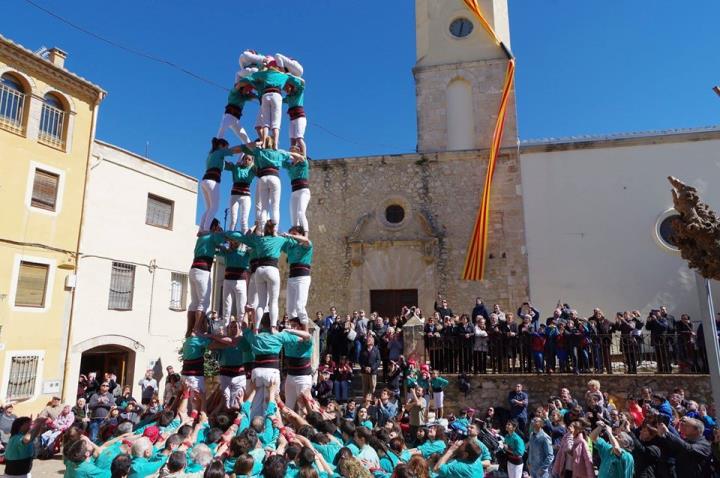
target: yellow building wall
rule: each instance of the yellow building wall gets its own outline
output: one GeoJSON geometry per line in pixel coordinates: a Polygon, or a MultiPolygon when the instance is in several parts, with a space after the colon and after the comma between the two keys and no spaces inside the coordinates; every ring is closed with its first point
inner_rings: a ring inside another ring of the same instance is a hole
{"type": "Polygon", "coordinates": [[[34,397],[16,404],[17,412],[21,414],[37,413],[52,395],[60,395],[60,390],[43,394],[43,385],[53,381],[61,382],[63,378],[64,358],[69,323],[72,289],[65,287],[66,277],[74,275],[74,253],[77,249],[89,147],[93,128],[95,99],[81,87],[74,87],[73,80],[65,77],[63,72],[50,67],[39,57],[35,69],[33,58],[22,54],[17,57],[7,54],[7,49],[0,49],[0,73],[19,73],[33,88],[24,100],[34,102],[35,112],[44,95],[54,91],[66,100],[67,127],[65,151],[40,143],[33,133],[31,105],[24,133],[19,134],[0,128],[0,202],[2,210],[0,224],[0,351],[0,402],[7,401],[7,386],[11,355],[24,351],[35,352],[41,355],[34,397]],[[19,260],[24,257],[30,260],[46,261],[50,264],[44,309],[15,308],[13,298],[19,260]],[[61,174],[55,215],[28,207],[35,166],[61,174]]]}

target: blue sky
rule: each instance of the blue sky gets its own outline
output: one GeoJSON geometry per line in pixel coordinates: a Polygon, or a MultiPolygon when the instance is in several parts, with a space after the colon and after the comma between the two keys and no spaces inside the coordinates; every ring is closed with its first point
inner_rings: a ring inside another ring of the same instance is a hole
{"type": "MultiPolygon", "coordinates": [[[[306,104],[310,123],[307,134],[310,155],[318,159],[415,151],[416,141],[415,92],[411,69],[415,61],[413,0],[367,0],[360,2],[329,0],[195,2],[162,0],[99,2],[68,0],[32,0],[67,19],[120,44],[172,61],[219,84],[231,86],[240,50],[251,47],[266,53],[284,52],[303,61],[307,83],[306,104]]],[[[710,89],[720,82],[720,63],[716,61],[718,14],[713,0],[694,0],[691,8],[666,0],[643,2],[623,0],[509,0],[513,52],[517,58],[517,100],[520,139],[704,126],[719,123],[720,100],[710,89]]],[[[5,2],[0,33],[30,48],[58,46],[69,52],[67,68],[104,87],[109,93],[101,108],[97,137],[141,154],[149,141],[149,157],[188,174],[201,176],[210,138],[216,133],[227,92],[193,79],[173,69],[127,53],[77,31],[20,0],[10,0],[5,2]]],[[[283,224],[287,218],[287,206],[283,204],[283,224]]],[[[255,118],[253,107],[245,119],[255,118]]]]}

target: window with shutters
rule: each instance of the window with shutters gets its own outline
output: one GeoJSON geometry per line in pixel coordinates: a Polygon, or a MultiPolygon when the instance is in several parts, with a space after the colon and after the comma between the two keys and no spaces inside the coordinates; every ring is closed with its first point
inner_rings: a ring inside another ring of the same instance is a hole
{"type": "Polygon", "coordinates": [[[188,275],[186,274],[173,272],[171,275],[171,296],[169,309],[177,311],[182,311],[186,310],[187,285],[188,281],[188,275]]]}
{"type": "Polygon", "coordinates": [[[159,197],[152,194],[148,194],[146,216],[146,224],[167,229],[172,229],[174,202],[170,200],[159,197]]]}
{"type": "Polygon", "coordinates": [[[35,169],[31,201],[31,206],[50,211],[55,211],[58,197],[59,175],[40,169],[35,169]]]}
{"type": "Polygon", "coordinates": [[[108,308],[112,310],[132,310],[134,286],[135,265],[117,262],[112,263],[108,308]]]}
{"type": "Polygon", "coordinates": [[[38,366],[40,360],[40,356],[35,354],[24,354],[10,357],[10,368],[8,376],[7,389],[5,400],[20,400],[30,398],[34,396],[37,382],[38,366]]]}
{"type": "Polygon", "coordinates": [[[49,264],[44,264],[25,261],[20,261],[15,298],[15,307],[26,307],[41,308],[45,307],[46,296],[49,268],[49,264]]]}

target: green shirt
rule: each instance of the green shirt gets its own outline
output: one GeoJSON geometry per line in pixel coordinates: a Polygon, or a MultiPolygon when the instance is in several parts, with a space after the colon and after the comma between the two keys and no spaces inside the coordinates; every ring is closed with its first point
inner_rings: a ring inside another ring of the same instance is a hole
{"type": "Polygon", "coordinates": [[[249,254],[246,250],[242,250],[238,248],[234,250],[230,249],[223,250],[222,253],[225,259],[225,266],[228,267],[248,269],[249,267],[249,260],[250,262],[249,254]]]}
{"type": "Polygon", "coordinates": [[[438,472],[438,477],[443,478],[483,478],[484,474],[482,463],[478,461],[471,462],[461,461],[453,459],[447,463],[440,466],[438,472]]]}
{"type": "Polygon", "coordinates": [[[6,460],[22,460],[32,458],[34,454],[34,450],[33,443],[31,442],[27,444],[23,442],[23,434],[19,433],[11,436],[8,440],[4,455],[6,460]]]}
{"type": "Polygon", "coordinates": [[[433,390],[434,389],[438,388],[443,389],[447,386],[449,382],[446,379],[439,377],[436,378],[432,378],[430,382],[430,386],[433,390]]]}
{"type": "Polygon", "coordinates": [[[312,443],[313,447],[321,454],[327,463],[332,464],[334,461],[337,454],[342,447],[340,444],[332,440],[326,444],[322,444],[312,443]]]}
{"type": "Polygon", "coordinates": [[[182,356],[183,360],[195,360],[203,357],[205,353],[206,349],[210,342],[210,338],[191,336],[185,339],[182,349],[182,356]]]}
{"type": "Polygon", "coordinates": [[[313,257],[313,246],[311,242],[304,244],[292,239],[288,241],[282,246],[282,251],[286,253],[288,262],[291,264],[302,264],[311,265],[313,257]]]}
{"type": "Polygon", "coordinates": [[[602,438],[598,438],[595,443],[595,446],[598,451],[600,458],[599,477],[608,478],[632,478],[634,473],[634,460],[632,455],[625,450],[622,450],[620,456],[615,455],[612,451],[613,447],[606,441],[602,438]]]}
{"type": "Polygon", "coordinates": [[[517,433],[513,432],[513,433],[505,437],[504,441],[512,451],[515,454],[519,456],[523,456],[525,452],[525,445],[523,441],[517,433]]]}
{"type": "Polygon", "coordinates": [[[282,249],[286,242],[292,240],[282,236],[258,236],[254,234],[243,234],[239,232],[226,232],[225,236],[229,239],[246,244],[254,250],[254,256],[258,258],[266,258],[277,259],[280,257],[282,249]]]}
{"type": "Polygon", "coordinates": [[[79,464],[68,462],[66,466],[65,478],[111,478],[111,472],[109,464],[107,468],[102,468],[93,463],[89,460],[86,460],[79,464]]]}
{"type": "Polygon", "coordinates": [[[150,459],[142,457],[133,457],[128,478],[143,478],[155,474],[166,462],[169,455],[164,455],[155,456],[150,459]]]}
{"type": "Polygon", "coordinates": [[[122,446],[122,441],[118,441],[102,451],[99,455],[95,460],[95,466],[101,469],[105,469],[109,470],[112,462],[114,458],[123,453],[122,446]]]}
{"type": "Polygon", "coordinates": [[[253,93],[245,93],[238,89],[233,87],[228,95],[227,102],[228,104],[237,106],[241,109],[243,108],[245,103],[252,100],[258,97],[253,93]]]}
{"type": "Polygon", "coordinates": [[[244,364],[243,359],[243,353],[241,349],[237,346],[221,349],[217,351],[219,351],[219,357],[218,361],[221,366],[239,366],[244,364]]]}
{"type": "Polygon", "coordinates": [[[260,169],[272,167],[279,170],[281,168],[283,161],[291,156],[288,151],[280,150],[276,150],[256,147],[252,149],[242,144],[241,149],[246,154],[253,156],[255,165],[255,168],[260,169]]]}
{"type": "Polygon", "coordinates": [[[275,88],[282,89],[288,79],[289,75],[272,69],[268,69],[253,73],[245,77],[243,80],[250,82],[257,90],[260,95],[263,95],[267,88],[275,88]]]}
{"type": "Polygon", "coordinates": [[[447,446],[445,442],[441,440],[434,440],[432,441],[427,441],[416,448],[421,452],[421,453],[424,458],[427,458],[431,455],[435,453],[443,453],[447,446]]]}
{"type": "Polygon", "coordinates": [[[242,354],[242,364],[246,364],[254,362],[255,356],[252,350],[252,346],[251,345],[245,336],[241,336],[239,343],[238,341],[237,347],[241,350],[242,354]]]}
{"type": "Polygon", "coordinates": [[[287,169],[291,180],[302,179],[306,180],[309,179],[309,161],[306,159],[293,163],[293,158],[288,156],[282,163],[282,168],[287,169]]]}
{"type": "Polygon", "coordinates": [[[251,330],[245,330],[244,334],[250,344],[255,355],[278,355],[282,349],[284,345],[288,345],[296,343],[300,341],[299,337],[285,331],[279,333],[273,334],[266,332],[260,332],[256,334],[251,330]]]}
{"type": "Polygon", "coordinates": [[[289,108],[296,107],[301,106],[299,107],[304,107],[304,81],[301,79],[292,75],[288,75],[287,84],[291,84],[295,88],[292,94],[287,94],[283,101],[283,102],[287,103],[289,108]]]}
{"type": "Polygon", "coordinates": [[[224,158],[228,156],[232,156],[234,154],[231,149],[227,148],[222,148],[216,150],[209,153],[206,162],[206,169],[216,168],[222,171],[224,168],[224,158]]]}
{"type": "Polygon", "coordinates": [[[481,451],[479,459],[481,461],[491,461],[492,457],[489,450],[485,444],[476,437],[474,439],[476,443],[479,447],[481,451]]]}
{"type": "Polygon", "coordinates": [[[216,248],[225,241],[225,237],[224,233],[220,232],[218,233],[209,233],[203,234],[197,237],[194,252],[194,257],[214,257],[216,248]]]}
{"type": "MultiPolygon", "coordinates": [[[[284,348],[285,356],[295,358],[311,358],[313,351],[313,340],[299,340],[301,341],[286,344],[284,348]]],[[[372,425],[370,428],[372,429],[372,425]]]]}
{"type": "Polygon", "coordinates": [[[250,184],[255,177],[255,172],[253,168],[249,166],[245,167],[233,162],[226,161],[224,164],[224,170],[231,171],[233,183],[238,183],[238,182],[250,184]]]}

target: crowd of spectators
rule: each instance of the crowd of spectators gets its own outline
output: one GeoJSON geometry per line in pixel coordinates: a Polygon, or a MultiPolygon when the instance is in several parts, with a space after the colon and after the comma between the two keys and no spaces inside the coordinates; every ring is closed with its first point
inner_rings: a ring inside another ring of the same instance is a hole
{"type": "MultiPolygon", "coordinates": [[[[560,307],[542,324],[539,311],[528,302],[519,308],[520,324],[496,305],[490,313],[479,299],[471,315],[455,315],[446,300],[439,298],[433,316],[426,317],[418,307],[404,307],[399,316],[386,318],[359,311],[341,317],[333,307],[329,315],[317,313],[322,356],[313,390],[302,393],[293,411],[284,405],[278,384],[273,384],[264,415],[253,416],[249,408],[255,393],[251,384],[237,396],[237,407],[228,407],[223,399],[194,400],[186,383],[170,366],[160,385],[150,369],[138,383],[140,401],[109,372],[100,381],[95,373],[80,376],[76,405],[65,405],[55,396],[35,418],[15,416],[12,402],[0,407],[0,435],[8,476],[29,476],[33,458],[62,453],[68,478],[140,478],[149,476],[221,478],[225,476],[275,478],[294,477],[401,478],[512,476],[579,478],[606,477],[720,477],[720,434],[713,418],[714,410],[681,389],[659,394],[646,387],[629,397],[626,390],[608,394],[597,380],[589,380],[585,393],[575,398],[558,375],[559,395],[541,398],[517,383],[503,403],[477,403],[473,408],[443,410],[443,392],[446,386],[462,386],[462,379],[442,378],[448,357],[429,346],[426,357],[406,360],[403,351],[402,325],[416,316],[424,324],[427,339],[457,336],[470,341],[473,353],[457,352],[450,358],[457,372],[482,372],[478,365],[526,369],[527,360],[540,371],[550,367],[550,356],[518,352],[493,358],[491,335],[477,334],[487,314],[489,323],[502,323],[516,334],[506,338],[521,337],[525,327],[534,335],[555,327],[599,326],[610,333],[628,333],[617,327],[620,316],[610,324],[597,309],[590,320],[582,320],[567,306],[560,307]],[[488,339],[487,356],[474,354],[478,338],[488,339]]],[[[683,345],[667,332],[669,324],[681,331],[689,319],[674,320],[662,307],[643,322],[632,330],[646,329],[657,345],[662,339],[670,353],[662,368],[679,362],[683,345]],[[667,331],[659,334],[652,322],[660,322],[667,331]]],[[[593,362],[595,344],[602,351],[604,344],[598,340],[585,357],[580,349],[565,357],[557,356],[557,371],[586,370],[613,372],[603,361],[593,362]]],[[[695,353],[702,342],[694,335],[695,353]]]]}

